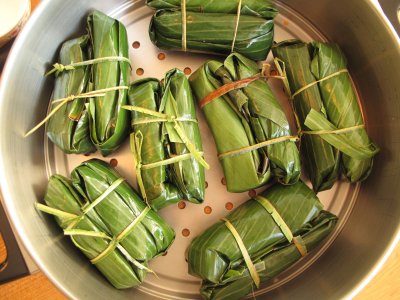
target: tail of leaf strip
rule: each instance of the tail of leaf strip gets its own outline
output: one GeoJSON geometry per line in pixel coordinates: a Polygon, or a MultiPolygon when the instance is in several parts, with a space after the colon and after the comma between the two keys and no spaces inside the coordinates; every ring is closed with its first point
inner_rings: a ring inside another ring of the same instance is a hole
{"type": "Polygon", "coordinates": [[[61,107],[69,102],[74,100],[76,99],[80,99],[96,97],[101,97],[105,95],[105,93],[112,91],[121,90],[126,90],[130,87],[126,86],[118,86],[114,87],[102,89],[101,89],[84,93],[77,95],[71,95],[67,97],[59,99],[53,100],[52,103],[59,103],[42,121],[24,135],[24,137],[27,137],[36,131],[50,119],[61,107]]]}

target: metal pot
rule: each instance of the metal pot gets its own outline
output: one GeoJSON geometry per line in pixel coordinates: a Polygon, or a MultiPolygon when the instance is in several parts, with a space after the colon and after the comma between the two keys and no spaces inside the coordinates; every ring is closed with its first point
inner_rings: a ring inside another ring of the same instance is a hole
{"type": "MultiPolygon", "coordinates": [[[[299,13],[329,39],[339,44],[347,56],[351,73],[362,99],[369,133],[382,150],[376,158],[373,173],[361,186],[350,215],[330,247],[298,276],[268,292],[264,297],[310,299],[351,297],[361,289],[378,270],[399,239],[400,201],[400,169],[400,103],[400,44],[399,39],[380,9],[376,1],[332,1],[282,0],[281,2],[299,13]]],[[[0,182],[5,206],[21,240],[42,271],[70,298],[94,298],[137,297],[141,299],[166,298],[161,289],[120,291],[114,289],[93,269],[85,261],[61,235],[59,230],[47,218],[43,218],[34,208],[33,202],[39,200],[44,194],[48,176],[43,134],[36,134],[34,138],[23,138],[23,133],[45,115],[52,82],[42,77],[48,62],[55,61],[55,54],[61,42],[79,32],[80,28],[84,28],[83,20],[88,11],[95,8],[109,13],[117,7],[132,6],[139,8],[144,5],[143,1],[99,1],[85,0],[79,1],[47,0],[38,8],[15,43],[1,78],[0,101],[0,182]]],[[[188,298],[187,294],[177,292],[174,299],[188,298]]],[[[169,290],[179,292],[181,282],[169,290]]]]}

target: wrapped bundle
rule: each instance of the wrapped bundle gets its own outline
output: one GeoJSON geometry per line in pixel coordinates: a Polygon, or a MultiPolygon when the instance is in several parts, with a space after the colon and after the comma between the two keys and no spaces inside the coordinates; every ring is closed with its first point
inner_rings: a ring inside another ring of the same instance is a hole
{"type": "Polygon", "coordinates": [[[249,293],[262,282],[269,280],[289,267],[321,243],[333,230],[337,222],[337,217],[328,212],[322,210],[322,205],[313,191],[308,188],[303,182],[299,182],[291,186],[276,185],[261,194],[241,205],[221,221],[213,225],[202,234],[194,239],[189,248],[188,253],[189,273],[203,279],[201,290],[202,296],[207,299],[238,299],[249,293]]]}
{"type": "MultiPolygon", "coordinates": [[[[47,128],[47,134],[50,140],[66,153],[90,153],[96,150],[90,138],[88,113],[85,103],[85,99],[75,99],[62,106],[49,120],[47,128]]],[[[64,72],[56,77],[53,95],[53,99],[59,99],[67,97],[71,95],[78,95],[87,91],[91,67],[86,65],[81,68],[72,69],[68,72],[64,72]]],[[[91,59],[88,42],[88,35],[64,42],[60,50],[59,59],[60,63],[64,65],[68,65],[82,62],[91,59]]],[[[56,107],[57,103],[52,103],[52,110],[56,107]]]]}
{"type": "MultiPolygon", "coordinates": [[[[65,230],[65,234],[71,235],[72,242],[91,260],[97,257],[110,245],[111,241],[102,236],[108,229],[96,212],[92,211],[82,218],[72,226],[81,213],[81,208],[85,202],[82,197],[76,191],[68,179],[58,175],[50,177],[46,193],[44,200],[49,207],[60,211],[56,212],[40,205],[39,204],[38,208],[53,214],[57,215],[56,220],[60,227],[65,230]],[[74,231],[77,232],[81,231],[98,233],[98,236],[93,236],[73,235],[74,231]]],[[[122,254],[118,249],[113,249],[108,256],[94,264],[113,286],[120,289],[133,287],[137,285],[144,279],[145,271],[131,264],[122,254]]]]}
{"type": "Polygon", "coordinates": [[[48,206],[37,204],[38,209],[56,216],[58,224],[63,228],[66,235],[70,235],[73,242],[91,261],[116,288],[126,288],[135,286],[141,283],[149,270],[147,264],[149,260],[164,253],[174,240],[175,235],[173,229],[166,224],[164,220],[148,207],[129,185],[107,164],[98,160],[90,160],[77,167],[72,173],[72,184],[68,179],[57,175],[51,177],[45,197],[45,201],[48,206]]]}
{"type": "Polygon", "coordinates": [[[129,81],[130,63],[128,56],[128,45],[126,29],[120,22],[98,11],[94,11],[87,17],[89,35],[64,43],[60,55],[61,63],[54,64],[52,70],[47,75],[53,73],[57,76],[52,110],[45,119],[27,133],[25,137],[31,134],[50,119],[48,134],[52,141],[67,153],[82,153],[93,152],[96,147],[105,156],[119,147],[129,133],[129,113],[120,106],[127,104],[127,93],[129,81]]]}
{"type": "Polygon", "coordinates": [[[138,182],[144,198],[148,201],[153,209],[157,210],[184,199],[196,203],[200,203],[204,201],[205,182],[204,166],[209,167],[202,158],[202,146],[200,132],[197,122],[194,103],[189,83],[182,71],[174,69],[166,74],[164,81],[166,86],[162,87],[158,80],[150,78],[137,81],[131,84],[129,92],[129,99],[131,106],[123,106],[132,111],[132,148],[137,166],[138,182]]]}
{"type": "Polygon", "coordinates": [[[90,85],[92,90],[98,90],[109,89],[119,87],[120,89],[107,91],[105,95],[90,99],[89,103],[90,121],[90,131],[93,142],[103,155],[107,155],[119,147],[129,133],[129,113],[121,108],[121,106],[127,104],[127,92],[129,81],[130,68],[128,52],[128,43],[126,30],[123,24],[116,20],[98,11],[95,11],[89,15],[87,20],[93,54],[93,59],[103,59],[102,62],[93,64],[90,85]],[[119,58],[119,60],[104,60],[106,57],[119,58]]]}
{"type": "Polygon", "coordinates": [[[338,172],[336,165],[340,165],[346,177],[352,182],[364,180],[370,173],[373,163],[373,157],[380,149],[370,140],[365,129],[364,122],[357,96],[347,69],[347,60],[337,45],[333,44],[314,42],[308,45],[300,41],[293,40],[280,43],[273,47],[273,54],[281,60],[286,70],[289,89],[295,112],[298,117],[302,134],[302,145],[312,181],[314,190],[319,191],[330,188],[336,180],[338,172]],[[328,161],[332,172],[323,172],[326,168],[328,161]],[[325,179],[323,174],[329,174],[325,179]]]}
{"type": "Polygon", "coordinates": [[[152,0],[148,0],[147,5],[158,9],[155,13],[150,24],[149,32],[150,38],[155,45],[161,49],[174,50],[193,51],[227,55],[235,51],[255,60],[262,60],[266,58],[272,44],[274,27],[274,18],[277,12],[273,5],[271,0],[266,1],[250,0],[229,1],[223,0],[202,1],[152,0]]]}
{"type": "Polygon", "coordinates": [[[227,189],[231,192],[243,192],[260,186],[266,183],[270,178],[271,173],[279,181],[284,184],[291,184],[296,183],[300,175],[300,164],[299,153],[295,143],[297,138],[291,135],[287,119],[280,105],[266,82],[260,78],[259,70],[256,63],[239,54],[231,54],[223,63],[216,61],[209,61],[197,70],[190,78],[191,85],[213,134],[227,183],[227,189]]]}

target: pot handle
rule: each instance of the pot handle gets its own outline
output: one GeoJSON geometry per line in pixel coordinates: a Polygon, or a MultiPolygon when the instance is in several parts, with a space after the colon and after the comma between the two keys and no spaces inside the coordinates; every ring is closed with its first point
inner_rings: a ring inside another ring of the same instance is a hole
{"type": "Polygon", "coordinates": [[[4,261],[0,261],[0,284],[29,274],[29,271],[14,235],[4,210],[0,201],[0,233],[4,243],[6,253],[4,261]]]}

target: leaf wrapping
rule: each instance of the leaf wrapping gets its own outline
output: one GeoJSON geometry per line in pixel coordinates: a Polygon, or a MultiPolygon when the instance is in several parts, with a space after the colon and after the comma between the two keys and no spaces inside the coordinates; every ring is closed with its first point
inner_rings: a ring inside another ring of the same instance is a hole
{"type": "MultiPolygon", "coordinates": [[[[109,91],[102,97],[91,98],[89,102],[90,122],[90,130],[92,141],[101,152],[105,156],[118,148],[125,139],[129,133],[129,113],[120,107],[127,104],[127,90],[109,91]]],[[[129,58],[128,51],[128,42],[126,30],[123,24],[116,20],[98,11],[95,11],[88,15],[87,21],[91,44],[93,51],[93,58],[112,57],[122,57],[129,58]]],[[[90,90],[97,90],[120,86],[128,86],[129,82],[130,64],[125,61],[108,61],[93,65],[90,81],[90,90]]]]}
{"type": "MultiPolygon", "coordinates": [[[[144,278],[145,272],[130,264],[124,256],[120,253],[118,249],[114,249],[107,257],[95,264],[99,270],[109,281],[113,286],[120,289],[133,287],[138,285],[144,278]]],[[[70,180],[60,175],[55,175],[50,177],[46,193],[44,199],[46,203],[49,207],[55,208],[65,212],[77,215],[81,215],[81,208],[85,202],[72,185],[70,180]]],[[[94,259],[108,247],[110,241],[102,238],[76,235],[72,237],[75,245],[77,245],[84,255],[90,259],[94,259]]],[[[101,233],[107,230],[107,227],[95,211],[91,211],[74,226],[74,229],[84,230],[101,233]]],[[[57,222],[61,228],[66,229],[74,220],[66,218],[56,217],[57,222]]]]}
{"type": "MultiPolygon", "coordinates": [[[[188,251],[189,273],[202,278],[201,295],[207,299],[239,299],[252,291],[255,285],[244,261],[243,256],[235,239],[222,220],[212,226],[192,241],[188,251]]],[[[299,260],[302,256],[298,248],[293,243],[289,242],[270,214],[258,201],[251,199],[237,208],[226,217],[238,232],[260,276],[261,282],[265,282],[277,275],[299,260]]],[[[308,252],[312,251],[318,245],[332,232],[337,222],[337,217],[328,212],[322,210],[322,205],[313,191],[308,188],[303,182],[300,181],[290,186],[275,185],[260,195],[265,198],[271,203],[290,229],[295,237],[301,236],[302,241],[308,252]]]]}
{"type": "Polygon", "coordinates": [[[239,20],[237,28],[237,13],[239,1],[212,0],[206,3],[199,1],[186,1],[186,39],[183,34],[181,1],[172,0],[168,1],[150,1],[145,2],[150,6],[157,9],[151,21],[149,31],[150,39],[158,48],[170,50],[182,50],[182,40],[186,40],[188,50],[193,51],[226,55],[232,52],[232,45],[234,44],[233,50],[255,60],[262,60],[266,58],[272,44],[273,38],[274,24],[273,20],[277,12],[270,0],[264,1],[247,0],[242,2],[239,20]]]}
{"type": "Polygon", "coordinates": [[[273,47],[273,54],[284,62],[291,91],[293,93],[307,85],[316,81],[319,81],[294,97],[293,102],[294,109],[300,121],[302,131],[334,131],[348,128],[353,129],[339,134],[334,133],[317,135],[303,135],[302,148],[304,142],[304,154],[309,169],[309,173],[313,183],[314,190],[318,191],[329,189],[337,179],[340,170],[337,166],[341,167],[345,176],[352,182],[362,181],[370,174],[373,163],[373,157],[380,150],[369,138],[365,129],[359,126],[365,124],[355,90],[348,72],[344,72],[347,68],[347,62],[345,57],[338,46],[334,44],[315,42],[307,44],[297,40],[292,40],[279,43],[273,47]],[[332,170],[329,176],[325,177],[325,170],[332,170]],[[313,146],[309,145],[311,140],[313,146]],[[329,169],[325,167],[329,165],[329,169]]]}
{"type": "MultiPolygon", "coordinates": [[[[63,151],[68,154],[73,153],[77,154],[94,152],[96,149],[90,138],[88,113],[85,99],[75,99],[62,106],[49,120],[47,127],[47,134],[50,140],[63,151]]],[[[55,78],[55,84],[53,92],[53,99],[61,99],[73,95],[77,95],[86,92],[90,76],[91,66],[80,67],[61,74],[55,78]]],[[[59,56],[59,62],[64,65],[85,61],[92,58],[88,38],[85,34],[84,36],[64,42],[61,48],[59,56]]],[[[54,104],[51,108],[53,109],[58,104],[54,104]]]]}
{"type": "MultiPolygon", "coordinates": [[[[164,80],[165,86],[161,85],[157,79],[149,78],[137,81],[131,84],[129,92],[129,100],[131,105],[162,113],[174,118],[189,120],[178,122],[183,129],[187,137],[198,151],[202,152],[202,146],[200,132],[197,122],[195,108],[191,90],[189,83],[184,73],[176,68],[167,73],[164,80]]],[[[177,202],[183,199],[196,203],[203,203],[205,190],[205,178],[204,167],[192,157],[172,164],[158,166],[153,168],[140,170],[148,200],[153,209],[158,210],[166,206],[177,202]]],[[[143,140],[140,156],[144,165],[160,162],[180,155],[191,154],[176,131],[173,122],[145,122],[157,118],[139,111],[132,111],[132,129],[134,133],[142,132],[143,140]]]]}
{"type": "MultiPolygon", "coordinates": [[[[260,79],[252,82],[244,88],[234,90],[206,104],[202,109],[213,134],[219,154],[248,147],[255,144],[281,137],[290,136],[291,134],[287,119],[280,105],[265,80],[260,79]]],[[[272,173],[282,184],[294,184],[300,176],[300,162],[298,149],[293,141],[284,141],[249,152],[222,158],[221,162],[227,182],[227,189],[231,192],[242,192],[264,185],[270,178],[272,173]]],[[[256,63],[235,52],[229,56],[223,63],[216,61],[209,61],[192,74],[190,78],[191,85],[198,101],[200,101],[221,86],[260,74],[256,63]]]]}

